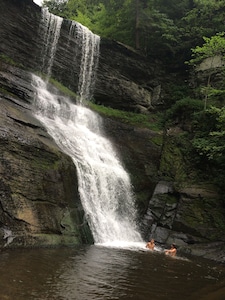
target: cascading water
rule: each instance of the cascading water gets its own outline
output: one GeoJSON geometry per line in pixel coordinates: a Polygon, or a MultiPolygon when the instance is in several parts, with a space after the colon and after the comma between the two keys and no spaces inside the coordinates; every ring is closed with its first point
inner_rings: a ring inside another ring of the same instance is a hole
{"type": "Polygon", "coordinates": [[[53,63],[58,41],[60,34],[61,27],[63,19],[61,17],[53,15],[54,14],[49,13],[48,8],[42,8],[42,17],[39,30],[39,36],[41,36],[43,40],[43,45],[41,54],[42,62],[41,68],[41,72],[46,74],[48,78],[51,74],[51,70],[53,63]]]}
{"type": "Polygon", "coordinates": [[[83,100],[88,99],[90,99],[92,94],[92,90],[94,86],[95,80],[96,67],[98,64],[98,56],[99,50],[100,38],[98,35],[94,35],[88,28],[78,23],[77,22],[78,34],[81,38],[82,42],[82,54],[80,70],[78,90],[78,96],[79,94],[78,100],[80,104],[81,104],[83,100]]]}
{"type": "MultiPolygon", "coordinates": [[[[47,89],[47,83],[37,76],[33,74],[33,83],[36,89],[35,114],[38,119],[44,124],[50,134],[63,151],[71,156],[78,170],[79,192],[89,225],[92,231],[95,243],[114,244],[124,244],[142,241],[135,222],[136,214],[130,180],[128,175],[122,166],[112,145],[103,135],[101,125],[101,118],[96,114],[84,106],[71,103],[69,98],[50,93],[47,89]]],[[[97,53],[99,46],[99,38],[79,24],[76,35],[81,39],[83,52],[82,56],[79,97],[79,103],[85,97],[89,96],[90,88],[94,77],[92,73],[96,69],[97,53]]]]}

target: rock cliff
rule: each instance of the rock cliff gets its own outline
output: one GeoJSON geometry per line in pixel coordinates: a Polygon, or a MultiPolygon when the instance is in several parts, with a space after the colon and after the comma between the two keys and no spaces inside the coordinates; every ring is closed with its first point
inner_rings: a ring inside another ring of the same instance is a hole
{"type": "MultiPolygon", "coordinates": [[[[71,159],[61,152],[43,127],[32,115],[32,105],[34,97],[34,92],[31,82],[31,72],[42,72],[43,63],[41,55],[45,40],[42,33],[43,17],[41,9],[30,0],[23,1],[1,0],[1,6],[4,12],[0,20],[0,34],[3,41],[0,46],[1,117],[1,144],[2,148],[1,167],[1,225],[2,233],[1,246],[6,245],[10,247],[22,245],[46,245],[78,243],[92,240],[91,234],[83,216],[84,214],[77,190],[77,185],[71,184],[71,178],[76,179],[76,171],[71,159]]],[[[114,42],[105,40],[101,44],[98,77],[94,96],[97,102],[114,107],[122,108],[133,111],[148,110],[152,105],[152,98],[156,103],[159,96],[153,89],[159,84],[153,81],[153,69],[144,68],[144,58],[126,47],[114,42]],[[133,67],[137,72],[137,76],[130,76],[133,67]],[[114,64],[113,54],[118,55],[114,64]],[[149,79],[148,85],[145,79],[148,75],[149,79]],[[125,57],[127,61],[126,66],[123,62],[125,57]]],[[[124,159],[126,164],[131,165],[132,160],[136,161],[134,165],[137,172],[135,183],[137,193],[151,195],[155,182],[155,176],[151,177],[154,169],[156,174],[160,150],[150,139],[156,134],[145,129],[142,132],[108,120],[109,133],[113,131],[118,138],[116,144],[124,139],[128,139],[132,142],[127,147],[119,150],[128,154],[124,159]],[[136,137],[140,140],[137,154],[132,148],[135,144],[136,137]],[[154,158],[150,163],[146,158],[148,154],[154,158]],[[150,141],[146,153],[146,139],[150,141]],[[118,136],[118,128],[122,128],[118,136]],[[134,139],[128,137],[132,133],[134,139]]],[[[77,91],[78,83],[80,54],[78,41],[72,36],[67,35],[73,23],[69,20],[62,20],[61,30],[51,71],[51,76],[73,91],[77,91]],[[71,55],[74,59],[71,66],[71,55]]],[[[140,204],[140,210],[144,213],[147,203],[147,198],[140,204]]]]}
{"type": "Polygon", "coordinates": [[[91,235],[87,225],[83,219],[84,213],[80,200],[76,183],[77,176],[75,167],[70,157],[62,153],[43,127],[32,115],[30,102],[35,95],[31,84],[31,74],[19,68],[0,62],[0,80],[1,84],[0,97],[1,104],[0,119],[0,147],[1,151],[0,170],[0,222],[1,230],[0,247],[70,245],[91,241],[91,235]]]}
{"type": "Polygon", "coordinates": [[[147,113],[151,111],[161,103],[161,84],[160,79],[164,73],[163,68],[159,61],[157,62],[153,61],[151,62],[144,57],[128,47],[117,42],[104,39],[101,40],[100,49],[99,70],[96,83],[94,95],[95,101],[100,104],[114,108],[141,113],[147,113]]]}

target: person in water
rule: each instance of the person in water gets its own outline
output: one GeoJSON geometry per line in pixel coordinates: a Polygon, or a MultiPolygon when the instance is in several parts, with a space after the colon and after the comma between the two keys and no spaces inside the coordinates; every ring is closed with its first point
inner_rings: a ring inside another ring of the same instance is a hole
{"type": "Polygon", "coordinates": [[[154,250],[155,244],[154,239],[152,239],[146,244],[146,248],[151,249],[149,250],[154,250]]]}
{"type": "Polygon", "coordinates": [[[170,249],[166,249],[165,252],[166,255],[175,256],[176,256],[177,250],[176,246],[174,245],[176,244],[172,244],[170,249]]]}

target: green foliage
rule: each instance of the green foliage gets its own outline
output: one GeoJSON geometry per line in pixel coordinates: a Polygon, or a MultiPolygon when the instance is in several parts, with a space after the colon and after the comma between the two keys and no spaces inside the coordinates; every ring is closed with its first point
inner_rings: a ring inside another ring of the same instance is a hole
{"type": "Polygon", "coordinates": [[[164,179],[169,181],[171,180],[175,181],[177,185],[179,185],[188,180],[188,174],[187,170],[188,166],[188,154],[187,149],[188,151],[190,143],[185,135],[175,135],[168,138],[164,144],[162,151],[160,162],[160,170],[161,174],[164,178],[164,179]]]}
{"type": "Polygon", "coordinates": [[[141,28],[142,33],[141,36],[141,48],[145,50],[147,55],[153,55],[158,57],[159,55],[163,58],[166,54],[174,54],[175,47],[180,41],[178,35],[178,29],[172,20],[167,17],[167,15],[162,13],[157,10],[151,9],[153,10],[145,10],[145,18],[142,19],[141,28]]]}
{"type": "Polygon", "coordinates": [[[225,138],[225,134],[224,132],[216,135],[214,134],[210,134],[211,139],[209,138],[204,137],[200,138],[195,138],[192,142],[192,144],[195,149],[199,155],[204,157],[208,160],[212,160],[220,162],[224,161],[223,157],[221,156],[225,154],[225,148],[224,144],[225,138]]]}
{"type": "Polygon", "coordinates": [[[217,56],[224,56],[225,52],[225,33],[221,32],[209,38],[207,37],[202,37],[205,42],[202,46],[195,46],[197,47],[191,49],[192,51],[192,59],[190,59],[189,63],[190,65],[194,65],[198,64],[207,58],[217,56]]]}
{"type": "Polygon", "coordinates": [[[93,24],[91,28],[97,33],[101,36],[117,40],[129,45],[133,45],[131,41],[132,39],[132,26],[128,11],[124,11],[124,5],[125,4],[121,3],[121,9],[117,10],[115,3],[110,7],[101,3],[95,10],[93,18],[93,24]]]}
{"type": "MultiPolygon", "coordinates": [[[[167,112],[167,126],[173,125],[174,121],[179,127],[185,129],[186,135],[179,134],[180,143],[178,137],[176,137],[176,143],[183,155],[192,164],[192,169],[191,173],[193,173],[193,164],[198,171],[198,177],[213,182],[215,181],[215,184],[220,185],[224,182],[225,174],[225,108],[212,107],[204,111],[203,108],[203,101],[189,98],[185,98],[176,102],[167,112]],[[190,144],[185,146],[184,142],[187,135],[190,144]],[[188,136],[187,131],[189,132],[188,136]]],[[[186,162],[186,170],[188,166],[186,162]]]]}
{"type": "Polygon", "coordinates": [[[176,80],[176,81],[175,85],[173,82],[168,82],[164,87],[168,96],[168,99],[166,103],[166,107],[170,108],[175,102],[185,98],[189,96],[190,92],[190,86],[189,88],[188,84],[184,83],[183,80],[176,80]]]}
{"type": "Polygon", "coordinates": [[[217,130],[217,122],[220,111],[220,109],[215,107],[211,107],[205,111],[202,110],[202,111],[196,114],[195,115],[195,136],[199,137],[200,136],[207,136],[209,135],[211,131],[213,131],[217,130]]]}
{"type": "Polygon", "coordinates": [[[169,18],[173,19],[174,20],[178,20],[185,16],[186,14],[192,7],[189,0],[169,0],[171,1],[165,0],[155,0],[154,3],[156,8],[163,13],[167,14],[169,18]]]}
{"type": "Polygon", "coordinates": [[[199,100],[193,99],[189,97],[177,101],[168,111],[167,109],[166,118],[168,120],[177,120],[175,121],[183,125],[186,121],[190,122],[190,121],[195,119],[195,114],[203,110],[203,102],[199,100]]]}
{"type": "Polygon", "coordinates": [[[4,62],[13,66],[17,66],[18,67],[23,68],[23,65],[20,63],[15,62],[13,59],[6,55],[2,53],[0,53],[0,60],[4,62]]]}
{"type": "Polygon", "coordinates": [[[54,14],[62,17],[67,18],[70,14],[67,8],[67,2],[62,0],[44,0],[43,2],[43,6],[48,7],[49,11],[54,14]]]}
{"type": "Polygon", "coordinates": [[[152,129],[150,130],[161,131],[162,129],[162,117],[160,114],[156,115],[157,114],[151,115],[146,115],[129,112],[123,111],[116,109],[114,109],[100,105],[95,104],[91,102],[89,102],[89,104],[90,108],[103,115],[109,117],[114,118],[122,122],[133,126],[152,129]]]}
{"type": "Polygon", "coordinates": [[[223,188],[225,173],[225,108],[211,107],[205,111],[201,112],[196,119],[196,123],[195,134],[191,142],[193,149],[193,154],[195,157],[197,163],[199,168],[203,170],[208,172],[207,176],[211,176],[212,180],[215,180],[218,185],[221,184],[223,188]]]}
{"type": "Polygon", "coordinates": [[[204,109],[206,109],[208,100],[208,98],[219,96],[223,95],[225,91],[221,90],[215,90],[217,89],[211,87],[211,77],[214,71],[213,63],[215,57],[219,57],[224,58],[225,50],[225,32],[221,32],[209,38],[207,37],[202,37],[205,42],[202,46],[195,46],[197,47],[191,49],[192,51],[192,58],[188,63],[191,65],[196,66],[196,65],[201,63],[203,60],[211,58],[211,64],[208,69],[208,77],[206,86],[203,86],[200,90],[204,96],[204,109]]]}
{"type": "Polygon", "coordinates": [[[166,14],[155,8],[153,0],[148,0],[144,1],[140,0],[113,0],[107,1],[101,0],[68,0],[68,2],[57,0],[45,0],[44,5],[48,7],[50,12],[81,23],[89,28],[95,33],[103,37],[114,39],[131,46],[136,47],[138,38],[138,49],[140,49],[146,54],[155,54],[155,50],[165,52],[165,51],[174,52],[174,45],[179,43],[178,34],[178,30],[172,19],[168,18],[166,14]],[[154,43],[155,47],[151,47],[154,43]]]}
{"type": "Polygon", "coordinates": [[[69,97],[72,98],[76,99],[77,96],[76,93],[75,93],[69,89],[53,78],[50,78],[49,82],[50,80],[50,84],[51,83],[60,91],[69,97]]]}
{"type": "Polygon", "coordinates": [[[223,164],[225,167],[225,108],[220,108],[212,107],[206,111],[205,122],[203,129],[199,133],[196,138],[194,138],[192,143],[195,149],[199,155],[204,157],[208,160],[214,160],[215,163],[223,164]]]}
{"type": "Polygon", "coordinates": [[[225,19],[224,0],[173,0],[169,1],[165,0],[70,0],[66,1],[62,0],[45,0],[44,5],[49,7],[49,11],[55,14],[81,23],[91,29],[93,32],[102,36],[117,40],[130,46],[136,47],[146,55],[151,56],[156,56],[169,63],[172,58],[181,63],[185,60],[190,59],[190,48],[200,44],[203,36],[211,36],[224,30],[223,24],[225,19]]]}
{"type": "Polygon", "coordinates": [[[223,0],[194,0],[192,10],[191,8],[181,20],[182,29],[182,33],[184,40],[189,40],[190,45],[197,45],[201,42],[202,36],[212,36],[219,32],[221,32],[224,30],[223,21],[225,17],[224,2],[223,0]]]}

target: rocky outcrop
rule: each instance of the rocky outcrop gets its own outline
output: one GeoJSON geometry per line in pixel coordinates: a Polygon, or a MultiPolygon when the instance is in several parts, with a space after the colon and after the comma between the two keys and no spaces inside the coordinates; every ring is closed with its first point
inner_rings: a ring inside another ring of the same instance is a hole
{"type": "Polygon", "coordinates": [[[194,94],[197,99],[204,99],[207,108],[211,106],[216,106],[220,107],[224,105],[224,92],[223,94],[224,86],[224,73],[225,61],[223,57],[219,55],[214,56],[206,58],[198,65],[191,71],[189,82],[190,85],[193,89],[194,94]],[[201,87],[200,89],[197,87],[201,87]],[[206,98],[207,92],[208,94],[206,98]]]}
{"type": "Polygon", "coordinates": [[[34,70],[38,70],[39,62],[36,58],[38,57],[38,53],[40,49],[40,45],[38,46],[37,34],[39,28],[41,12],[40,7],[34,4],[32,0],[1,0],[0,3],[1,7],[0,30],[1,41],[0,48],[0,56],[5,59],[8,59],[11,64],[13,63],[23,68],[34,70]]]}
{"type": "Polygon", "coordinates": [[[225,240],[224,236],[225,224],[225,211],[223,197],[216,186],[207,182],[195,175],[194,169],[191,169],[186,159],[182,154],[176,142],[176,137],[163,137],[163,133],[151,131],[146,129],[140,129],[117,122],[108,118],[104,119],[104,127],[113,143],[117,148],[126,167],[130,174],[134,188],[140,217],[139,221],[142,231],[143,237],[147,240],[154,237],[156,244],[163,246],[173,243],[177,245],[179,254],[192,255],[197,255],[220,262],[225,262],[225,240]],[[164,141],[163,146],[158,142],[160,138],[164,141]]]}
{"type": "MultiPolygon", "coordinates": [[[[1,0],[1,5],[3,12],[0,21],[0,32],[2,39],[0,46],[1,120],[1,136],[0,140],[1,150],[1,164],[0,168],[1,174],[0,222],[2,231],[0,242],[0,246],[14,247],[19,246],[36,246],[66,244],[74,244],[93,240],[85,219],[76,184],[76,170],[70,158],[61,152],[43,127],[32,115],[32,104],[34,97],[34,92],[31,82],[31,74],[28,70],[35,72],[42,71],[42,59],[41,55],[44,41],[42,30],[42,10],[30,0],[23,1],[1,0]]],[[[51,72],[52,76],[63,83],[76,92],[78,83],[80,55],[78,41],[72,36],[67,36],[72,22],[63,20],[59,39],[51,72]],[[73,64],[71,68],[71,54],[73,58],[73,64]]]]}
{"type": "Polygon", "coordinates": [[[158,172],[160,163],[161,151],[161,145],[163,136],[163,132],[156,132],[149,129],[134,127],[109,118],[104,118],[104,129],[107,134],[107,137],[112,141],[118,152],[126,170],[127,170],[130,175],[137,201],[137,205],[140,217],[139,223],[140,222],[147,209],[149,200],[151,197],[158,180],[158,172]]]}
{"type": "Polygon", "coordinates": [[[180,150],[179,145],[179,134],[164,138],[164,145],[161,154],[159,172],[161,180],[157,183],[153,194],[149,202],[148,208],[143,220],[143,231],[146,238],[153,237],[159,244],[168,244],[175,243],[178,247],[179,253],[198,255],[221,262],[225,262],[225,257],[224,253],[225,245],[225,239],[224,235],[225,225],[225,209],[223,196],[217,187],[201,178],[196,174],[194,168],[180,150]]]}
{"type": "Polygon", "coordinates": [[[0,67],[0,81],[1,85],[0,96],[1,107],[0,116],[0,230],[0,247],[35,246],[73,245],[92,241],[91,233],[85,220],[76,182],[77,175],[75,167],[70,157],[62,153],[43,127],[33,116],[31,103],[34,97],[34,93],[31,82],[31,73],[1,62],[0,67]]]}
{"type": "Polygon", "coordinates": [[[161,83],[159,78],[162,78],[163,68],[159,61],[157,62],[150,62],[142,55],[130,48],[115,41],[111,41],[103,38],[100,45],[100,53],[99,66],[94,96],[96,102],[113,108],[141,113],[148,113],[148,111],[152,111],[158,105],[162,102],[161,94],[161,83]]]}
{"type": "MultiPolygon", "coordinates": [[[[153,109],[162,103],[161,83],[160,79],[163,75],[163,67],[159,61],[155,62],[150,62],[142,55],[130,48],[115,41],[105,39],[101,39],[100,48],[100,53],[96,84],[94,94],[94,98],[97,103],[107,106],[124,110],[145,113],[153,109]]],[[[16,63],[22,67],[35,71],[43,72],[41,51],[43,46],[46,42],[44,37],[41,8],[29,0],[24,1],[20,0],[0,0],[1,6],[4,13],[0,21],[0,35],[4,41],[0,46],[0,55],[16,63]]],[[[63,20],[62,23],[58,42],[51,73],[52,77],[64,84],[64,85],[76,93],[78,88],[81,46],[75,36],[69,34],[72,24],[71,20],[63,20]]]]}
{"type": "MultiPolygon", "coordinates": [[[[1,129],[5,134],[5,140],[2,136],[2,151],[3,155],[1,167],[1,190],[5,191],[2,195],[2,219],[0,219],[3,237],[13,242],[8,243],[2,238],[2,245],[14,246],[23,245],[45,245],[77,243],[84,241],[92,241],[91,234],[85,220],[76,185],[71,183],[71,178],[76,179],[76,171],[71,159],[61,152],[38,121],[32,115],[32,104],[34,97],[34,92],[31,82],[31,74],[28,70],[35,72],[41,71],[42,61],[41,55],[44,39],[41,33],[43,29],[41,9],[30,0],[23,1],[1,0],[1,6],[5,12],[0,21],[0,32],[4,42],[0,44],[0,67],[1,101],[3,105],[1,129]],[[12,169],[10,177],[6,179],[8,169],[12,169]],[[23,180],[27,184],[25,189],[23,180]],[[22,168],[21,173],[18,168],[22,168]]],[[[106,41],[102,42],[96,94],[98,103],[102,92],[107,95],[107,90],[102,87],[108,84],[109,106],[118,107],[112,103],[119,90],[112,87],[113,82],[107,80],[116,72],[116,77],[120,82],[121,89],[125,89],[125,80],[128,88],[126,93],[121,92],[121,103],[128,102],[129,94],[133,97],[129,105],[123,106],[128,110],[147,109],[153,98],[158,99],[159,92],[154,92],[154,98],[150,85],[144,87],[146,74],[153,74],[144,68],[145,59],[133,51],[115,42],[106,41]],[[118,53],[118,64],[114,65],[113,60],[108,58],[109,50],[118,53]],[[138,68],[137,76],[130,76],[132,68],[138,68]],[[122,62],[127,56],[131,56],[125,68],[122,62]],[[140,95],[132,96],[140,83],[140,95]],[[114,90],[111,98],[109,90],[114,90]]],[[[151,175],[156,174],[159,161],[160,148],[153,141],[156,134],[150,130],[138,129],[105,119],[106,130],[118,147],[118,152],[124,153],[123,160],[128,169],[132,168],[134,186],[138,196],[140,212],[144,213],[156,182],[156,177],[151,175]],[[124,148],[119,146],[123,140],[129,141],[124,148]],[[147,160],[147,155],[152,157],[152,161],[147,160]]],[[[53,64],[51,71],[52,76],[72,90],[77,91],[80,55],[78,41],[72,36],[68,36],[72,23],[68,20],[63,20],[53,64]],[[71,54],[74,58],[71,66],[71,54]]]]}

